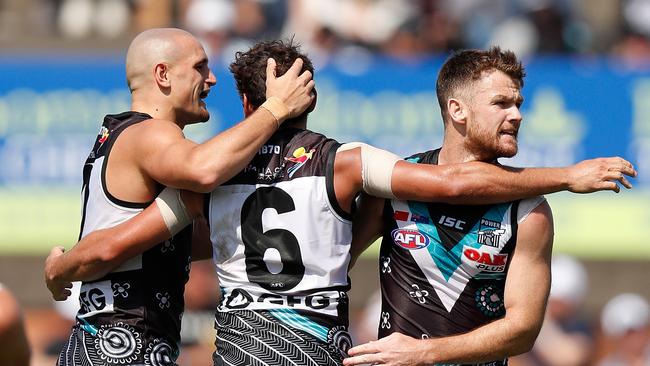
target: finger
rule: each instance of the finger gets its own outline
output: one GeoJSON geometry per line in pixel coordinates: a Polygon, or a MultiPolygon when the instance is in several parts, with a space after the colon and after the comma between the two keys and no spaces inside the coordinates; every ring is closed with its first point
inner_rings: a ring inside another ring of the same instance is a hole
{"type": "Polygon", "coordinates": [[[624,166],[629,167],[633,167],[633,164],[625,159],[619,157],[620,161],[624,166]]]}
{"type": "Polygon", "coordinates": [[[60,292],[53,296],[54,300],[59,301],[63,301],[67,299],[71,294],[71,291],[67,289],[64,289],[60,292]]]}
{"type": "Polygon", "coordinates": [[[306,89],[308,94],[312,95],[313,94],[312,91],[314,90],[315,84],[314,80],[313,79],[309,81],[305,86],[306,89]]]}
{"type": "Polygon", "coordinates": [[[366,354],[379,352],[379,349],[377,347],[373,345],[373,341],[368,343],[362,344],[351,348],[347,351],[348,355],[353,356],[362,354],[366,354]]]}
{"type": "Polygon", "coordinates": [[[619,170],[626,175],[632,177],[636,177],[637,175],[637,174],[636,170],[632,167],[627,167],[627,166],[619,170]]]}
{"type": "Polygon", "coordinates": [[[618,180],[625,188],[630,189],[632,188],[632,185],[625,176],[621,176],[618,180]]]}
{"type": "Polygon", "coordinates": [[[300,74],[303,65],[303,61],[302,58],[297,58],[294,62],[293,64],[286,73],[285,75],[291,75],[295,77],[300,74]]]}
{"type": "Polygon", "coordinates": [[[616,192],[614,193],[619,193],[620,191],[620,187],[614,182],[613,182],[607,181],[609,182],[604,182],[602,186],[602,190],[608,190],[616,192]]]}
{"type": "Polygon", "coordinates": [[[345,358],[342,363],[347,366],[353,365],[357,365],[372,364],[374,365],[379,364],[380,360],[381,361],[379,357],[375,355],[371,354],[372,355],[363,355],[352,357],[345,358]]]}
{"type": "Polygon", "coordinates": [[[636,171],[632,163],[620,157],[615,157],[611,158],[607,158],[607,163],[613,166],[608,169],[620,171],[624,174],[634,177],[636,176],[636,171]]]}
{"type": "Polygon", "coordinates": [[[308,70],[305,70],[297,79],[300,84],[305,85],[310,81],[311,81],[313,77],[312,73],[308,70]]]}
{"type": "Polygon", "coordinates": [[[276,63],[274,59],[272,58],[268,58],[267,60],[267,64],[266,71],[267,79],[271,78],[274,79],[276,78],[276,63]]]}

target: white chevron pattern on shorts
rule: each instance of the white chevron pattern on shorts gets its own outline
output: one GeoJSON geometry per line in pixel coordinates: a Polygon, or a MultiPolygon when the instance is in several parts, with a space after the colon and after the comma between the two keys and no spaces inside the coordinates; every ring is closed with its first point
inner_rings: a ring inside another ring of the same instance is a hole
{"type": "Polygon", "coordinates": [[[215,360],[222,359],[225,365],[249,365],[272,366],[278,365],[337,366],[342,364],[342,359],[335,348],[319,340],[315,337],[299,329],[292,328],[268,314],[258,311],[251,311],[246,310],[233,312],[219,312],[216,317],[217,331],[217,348],[215,360]]]}

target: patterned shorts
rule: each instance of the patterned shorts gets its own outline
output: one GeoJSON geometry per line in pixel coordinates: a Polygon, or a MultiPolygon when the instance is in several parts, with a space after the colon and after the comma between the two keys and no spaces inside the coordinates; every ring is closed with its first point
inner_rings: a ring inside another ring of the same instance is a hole
{"type": "Polygon", "coordinates": [[[165,341],[158,338],[143,340],[142,334],[129,325],[119,322],[114,324],[104,325],[89,332],[82,329],[79,325],[75,325],[68,341],[59,355],[57,366],[123,366],[127,365],[134,366],[178,366],[175,362],[177,351],[165,341]]]}
{"type": "Polygon", "coordinates": [[[216,319],[217,334],[216,345],[216,350],[213,356],[214,365],[238,365],[274,366],[281,365],[322,366],[341,366],[347,350],[351,347],[352,342],[346,327],[342,326],[328,327],[318,323],[308,317],[290,309],[276,309],[264,311],[243,310],[227,312],[217,312],[216,319]]]}

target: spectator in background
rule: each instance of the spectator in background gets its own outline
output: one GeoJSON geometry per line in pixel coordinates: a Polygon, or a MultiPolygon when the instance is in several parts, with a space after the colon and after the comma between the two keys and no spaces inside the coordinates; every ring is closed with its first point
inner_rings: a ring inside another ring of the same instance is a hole
{"type": "Polygon", "coordinates": [[[545,366],[577,366],[589,364],[592,356],[592,333],[583,312],[584,299],[588,289],[588,277],[583,265],[573,257],[565,255],[559,255],[553,257],[551,265],[552,281],[545,319],[539,335],[531,352],[520,357],[518,361],[524,365],[545,366]]]}
{"type": "Polygon", "coordinates": [[[30,349],[26,338],[23,320],[22,312],[19,304],[12,293],[0,283],[0,365],[15,366],[25,366],[29,365],[30,359],[30,349]]]}
{"type": "Polygon", "coordinates": [[[185,27],[199,38],[206,49],[206,52],[210,58],[219,54],[228,42],[230,29],[231,29],[235,19],[235,8],[232,2],[228,0],[192,0],[188,5],[185,12],[184,21],[185,27]]]}
{"type": "Polygon", "coordinates": [[[627,0],[622,3],[622,12],[624,23],[624,31],[612,49],[612,53],[623,61],[626,66],[632,68],[646,68],[650,67],[650,24],[647,19],[650,15],[650,1],[646,0],[627,0]]]}
{"type": "Polygon", "coordinates": [[[601,366],[643,366],[650,365],[650,306],[646,299],[637,294],[625,293],[616,296],[607,302],[601,313],[601,325],[604,336],[610,338],[613,344],[613,349],[608,353],[596,365],[601,366]]]}
{"type": "Polygon", "coordinates": [[[58,9],[57,21],[59,30],[64,37],[74,39],[79,39],[86,38],[92,35],[98,35],[104,38],[115,38],[125,34],[130,25],[133,8],[133,1],[125,0],[63,0],[58,9]]]}

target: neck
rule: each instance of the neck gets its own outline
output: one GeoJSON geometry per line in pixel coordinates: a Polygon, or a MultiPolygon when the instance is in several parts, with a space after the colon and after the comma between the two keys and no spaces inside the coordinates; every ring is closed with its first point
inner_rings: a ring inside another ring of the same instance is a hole
{"type": "Polygon", "coordinates": [[[163,101],[157,100],[154,98],[148,98],[141,96],[136,96],[135,93],[132,97],[131,110],[143,113],[149,114],[152,118],[171,121],[183,128],[186,124],[177,120],[177,115],[171,106],[163,101]]]}
{"type": "Polygon", "coordinates": [[[307,129],[307,119],[308,118],[304,117],[303,118],[295,119],[290,119],[286,121],[282,124],[280,128],[290,128],[307,129]]]}
{"type": "Polygon", "coordinates": [[[447,127],[445,130],[442,147],[438,159],[438,164],[440,165],[461,163],[479,160],[479,157],[465,147],[465,137],[455,131],[450,131],[447,127]]]}

